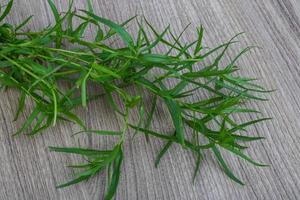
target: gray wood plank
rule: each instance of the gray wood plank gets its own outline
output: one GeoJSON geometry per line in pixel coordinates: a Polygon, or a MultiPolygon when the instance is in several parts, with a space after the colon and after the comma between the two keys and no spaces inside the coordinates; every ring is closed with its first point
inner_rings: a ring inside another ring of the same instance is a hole
{"type": "MultiPolygon", "coordinates": [[[[125,148],[125,160],[122,170],[122,175],[116,199],[216,199],[300,199],[300,149],[299,145],[300,133],[300,70],[300,2],[296,0],[266,0],[262,1],[214,0],[209,1],[201,0],[146,0],[116,0],[112,1],[94,0],[95,9],[98,14],[120,22],[136,14],[144,15],[160,29],[171,23],[174,32],[179,32],[191,21],[191,27],[182,39],[189,42],[195,37],[194,28],[202,23],[206,29],[205,42],[208,46],[217,45],[241,31],[247,32],[241,38],[241,43],[237,47],[249,44],[256,44],[264,48],[253,51],[239,61],[242,68],[241,73],[260,78],[260,82],[268,88],[277,88],[276,92],[270,95],[270,101],[262,103],[253,102],[252,106],[261,110],[266,115],[272,116],[274,120],[258,125],[248,130],[254,134],[256,131],[268,139],[252,145],[248,153],[256,159],[270,164],[271,168],[256,168],[228,154],[223,153],[234,172],[248,183],[243,188],[229,180],[218,167],[216,162],[208,151],[195,185],[191,184],[194,162],[193,156],[188,152],[174,146],[163,159],[158,169],[154,168],[154,159],[163,143],[154,139],[148,144],[141,136],[132,141],[127,140],[125,148]]],[[[47,146],[70,146],[78,144],[78,139],[69,136],[79,128],[69,123],[62,123],[34,138],[10,136],[21,125],[21,121],[12,122],[13,114],[16,109],[16,91],[10,90],[0,95],[0,199],[73,199],[101,199],[105,188],[105,173],[87,182],[65,189],[55,190],[55,185],[72,177],[72,173],[63,164],[81,161],[74,156],[49,153],[47,146]]],[[[15,24],[31,14],[37,15],[29,26],[35,31],[54,20],[45,1],[27,0],[16,0],[13,11],[8,20],[15,24]]],[[[78,108],[77,113],[84,119],[90,128],[115,129],[122,125],[109,108],[104,98],[93,102],[89,105],[89,112],[78,108]]],[[[89,137],[85,136],[79,143],[83,146],[104,148],[113,145],[113,140],[109,138],[89,137]]],[[[154,128],[169,131],[172,123],[166,123],[166,113],[159,111],[156,115],[154,128]]],[[[61,10],[67,6],[67,1],[55,1],[61,10]]],[[[84,7],[85,0],[75,0],[76,8],[84,7]]],[[[29,105],[23,117],[27,116],[31,106],[29,105]]],[[[234,55],[238,51],[232,50],[230,54],[234,55]]],[[[243,115],[240,119],[247,119],[243,115]]]]}

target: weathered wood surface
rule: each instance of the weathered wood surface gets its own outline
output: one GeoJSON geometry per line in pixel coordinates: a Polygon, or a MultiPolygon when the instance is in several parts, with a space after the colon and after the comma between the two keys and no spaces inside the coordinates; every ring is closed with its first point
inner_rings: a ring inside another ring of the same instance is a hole
{"type": "MultiPolygon", "coordinates": [[[[253,127],[250,131],[259,133],[268,139],[254,144],[248,153],[256,159],[270,164],[271,168],[257,168],[226,154],[226,158],[236,174],[246,181],[247,185],[243,187],[236,184],[226,177],[208,151],[208,153],[194,185],[191,182],[194,160],[191,154],[174,146],[163,159],[158,169],[154,169],[154,159],[162,143],[153,139],[148,145],[141,136],[126,145],[126,153],[122,176],[116,198],[121,200],[148,199],[209,199],[213,200],[238,199],[300,199],[300,70],[300,0],[255,0],[249,1],[227,0],[124,0],[107,1],[103,0],[94,0],[95,9],[97,13],[117,21],[122,21],[135,14],[144,15],[160,29],[171,23],[174,31],[180,32],[190,21],[192,25],[183,39],[190,40],[195,36],[193,27],[203,24],[206,29],[205,41],[207,45],[219,44],[239,32],[244,31],[248,34],[241,37],[242,45],[249,44],[256,44],[264,48],[252,52],[240,60],[239,64],[243,66],[242,73],[260,78],[262,84],[269,88],[277,88],[276,92],[271,94],[269,102],[252,104],[266,115],[275,118],[273,120],[253,127]]],[[[70,146],[78,144],[78,140],[69,136],[79,128],[69,123],[60,124],[56,127],[35,138],[29,138],[24,136],[14,138],[10,135],[20,126],[21,121],[12,122],[13,113],[16,109],[16,98],[17,92],[10,90],[0,95],[0,200],[37,200],[70,199],[74,200],[93,199],[101,199],[104,191],[105,178],[103,174],[84,183],[66,189],[56,190],[55,185],[72,177],[71,171],[63,166],[65,162],[69,163],[79,161],[77,157],[48,152],[47,146],[70,146]]],[[[17,0],[12,13],[7,20],[15,24],[31,14],[36,16],[30,26],[36,30],[50,23],[53,19],[45,0],[17,0]]],[[[78,110],[78,114],[84,119],[90,128],[115,129],[121,126],[109,109],[105,100],[91,102],[89,112],[78,110]]],[[[94,137],[87,137],[79,144],[97,147],[109,147],[113,141],[94,137]]],[[[154,127],[167,130],[169,126],[164,119],[166,115],[162,112],[157,112],[154,127]]],[[[67,1],[55,1],[60,8],[66,7],[67,1]]],[[[75,0],[76,7],[83,7],[85,0],[75,0]]]]}

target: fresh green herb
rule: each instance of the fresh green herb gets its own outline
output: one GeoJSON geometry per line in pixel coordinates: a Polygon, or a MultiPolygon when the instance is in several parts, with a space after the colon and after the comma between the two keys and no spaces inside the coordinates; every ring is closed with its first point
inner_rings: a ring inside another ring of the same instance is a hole
{"type": "Polygon", "coordinates": [[[135,130],[136,135],[144,134],[148,141],[151,136],[166,141],[155,161],[156,168],[171,145],[179,145],[195,154],[196,165],[193,177],[195,179],[205,152],[211,150],[227,176],[236,182],[243,185],[242,181],[235,176],[223,158],[220,150],[226,150],[257,166],[266,166],[253,160],[242,152],[247,147],[241,142],[250,142],[264,137],[239,135],[245,132],[247,127],[270,118],[263,118],[242,123],[236,122],[232,115],[239,113],[255,113],[259,111],[245,107],[245,102],[253,100],[266,100],[261,95],[266,92],[270,92],[254,82],[256,79],[238,76],[236,72],[239,68],[236,63],[237,59],[248,51],[252,47],[248,47],[243,50],[224,67],[220,64],[226,52],[235,42],[237,35],[225,43],[211,49],[204,48],[203,43],[204,27],[197,28],[198,37],[192,42],[188,44],[182,43],[180,39],[184,31],[178,37],[172,32],[169,26],[161,32],[157,30],[144,18],[144,23],[137,19],[138,27],[136,38],[129,34],[125,26],[133,21],[135,17],[120,24],[96,15],[93,11],[91,2],[87,1],[88,9],[79,11],[72,8],[72,1],[66,12],[59,13],[52,0],[47,0],[55,18],[55,24],[38,32],[22,31],[23,27],[31,20],[31,16],[19,25],[15,26],[3,22],[13,6],[13,0],[10,0],[0,15],[0,82],[2,88],[17,88],[21,94],[16,115],[16,120],[23,111],[27,99],[31,99],[36,104],[30,115],[16,134],[36,135],[61,120],[71,121],[79,125],[83,130],[75,134],[84,133],[111,136],[120,138],[112,150],[83,149],[76,147],[50,147],[51,151],[75,154],[85,157],[88,162],[81,164],[68,166],[72,168],[77,168],[83,170],[72,180],[57,187],[66,187],[84,181],[104,170],[108,170],[108,182],[105,199],[112,199],[115,194],[121,173],[121,166],[124,158],[123,147],[125,136],[131,129],[135,130]],[[104,95],[109,99],[113,110],[123,118],[124,126],[119,130],[88,130],[83,122],[73,111],[74,107],[81,106],[86,107],[88,102],[104,95]],[[173,127],[172,134],[158,132],[151,129],[151,123],[158,104],[165,104],[172,120],[173,127]],[[135,86],[138,91],[147,91],[153,98],[150,110],[146,110],[146,100],[141,93],[133,95],[126,90],[127,85],[135,86]],[[91,95],[87,88],[88,84],[95,84],[104,88],[105,94],[91,95]],[[84,39],[86,28],[92,26],[98,31],[94,41],[84,39]],[[121,48],[113,48],[106,43],[113,37],[117,37],[123,41],[125,46],[121,48]],[[130,110],[138,108],[140,119],[137,124],[132,124],[129,120],[130,110]],[[166,53],[154,51],[158,45],[164,45],[167,49],[166,53]],[[63,42],[74,44],[75,48],[64,49],[63,42]],[[119,96],[122,102],[118,104],[114,101],[113,95],[119,96]],[[205,93],[207,98],[198,98],[198,93],[205,93]],[[68,87],[58,83],[63,80],[68,82],[68,87]],[[78,26],[74,27],[74,20],[82,21],[78,26]],[[160,69],[160,74],[154,74],[152,69],[160,69]],[[167,83],[171,80],[176,84],[172,86],[167,83]],[[205,65],[208,60],[212,61],[210,65],[205,65]],[[104,31],[105,26],[109,29],[108,33],[104,31]]]}

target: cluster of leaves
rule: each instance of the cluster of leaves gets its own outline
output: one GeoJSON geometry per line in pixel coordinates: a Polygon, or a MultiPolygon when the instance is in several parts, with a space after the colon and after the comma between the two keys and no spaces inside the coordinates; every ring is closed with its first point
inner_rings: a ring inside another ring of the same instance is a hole
{"type": "Polygon", "coordinates": [[[191,150],[196,156],[195,178],[205,150],[211,149],[222,168],[228,177],[240,184],[244,184],[230,170],[221,154],[220,149],[225,149],[257,166],[266,166],[254,161],[242,152],[248,147],[240,143],[255,141],[263,138],[241,135],[236,132],[244,132],[246,127],[269,118],[263,118],[242,123],[237,123],[232,115],[236,113],[257,113],[258,111],[244,107],[246,101],[253,100],[266,100],[257,95],[268,91],[254,83],[255,79],[234,75],[237,70],[236,60],[253,47],[246,47],[225,66],[220,64],[230,46],[235,43],[236,36],[227,42],[214,48],[204,48],[202,40],[204,29],[201,27],[197,29],[198,37],[192,43],[182,43],[180,39],[184,31],[177,36],[171,32],[170,27],[160,32],[153,27],[146,19],[142,21],[136,20],[138,27],[137,34],[135,38],[127,32],[125,26],[133,21],[134,17],[121,24],[116,23],[96,15],[93,11],[91,2],[87,1],[88,6],[87,10],[75,10],[71,1],[67,12],[59,13],[54,3],[48,0],[55,19],[55,24],[38,32],[22,31],[32,17],[27,18],[24,22],[17,26],[10,25],[2,22],[14,3],[10,0],[0,16],[0,82],[2,88],[17,88],[21,93],[15,120],[24,109],[25,103],[29,98],[33,101],[35,106],[30,115],[19,130],[15,134],[35,135],[55,124],[59,120],[65,120],[74,122],[80,126],[84,132],[91,132],[95,134],[116,136],[120,138],[112,150],[105,150],[59,147],[50,147],[51,151],[76,154],[86,157],[87,163],[68,166],[74,168],[78,168],[83,171],[73,180],[57,187],[65,187],[88,179],[103,170],[107,169],[109,178],[105,199],[110,199],[114,196],[118,184],[123,156],[123,145],[126,133],[131,129],[135,129],[137,133],[144,134],[147,140],[151,137],[159,138],[166,141],[155,162],[156,167],[161,158],[173,144],[178,144],[187,149],[191,150]],[[92,95],[86,90],[89,82],[100,86],[105,90],[105,95],[110,101],[112,109],[124,119],[124,126],[120,131],[98,130],[88,130],[83,122],[72,110],[78,106],[86,106],[88,101],[97,98],[100,94],[92,95]],[[164,103],[171,117],[174,129],[173,134],[160,133],[150,129],[153,115],[158,103],[164,103]],[[153,95],[151,110],[146,112],[146,101],[141,94],[132,95],[123,87],[127,85],[133,85],[140,91],[147,91],[153,95]],[[136,125],[129,122],[129,115],[132,108],[137,108],[139,112],[139,121],[136,125]],[[124,43],[124,48],[113,48],[106,42],[115,37],[121,39],[124,43]],[[84,39],[89,26],[94,27],[97,31],[94,40],[84,39]],[[163,45],[168,50],[164,53],[157,53],[154,49],[159,45],[163,45]],[[200,98],[196,96],[200,93],[207,94],[207,98],[200,98]],[[115,102],[115,95],[123,101],[119,104],[115,102]],[[171,87],[167,84],[169,80],[177,83],[171,87]],[[160,74],[153,73],[154,69],[160,69],[160,74]],[[212,60],[209,65],[205,65],[205,60],[212,60]],[[71,44],[72,48],[65,48],[66,44],[71,44]],[[59,81],[69,82],[62,86],[59,81]],[[74,27],[75,21],[80,23],[74,27]],[[192,137],[187,133],[191,131],[192,137]]]}

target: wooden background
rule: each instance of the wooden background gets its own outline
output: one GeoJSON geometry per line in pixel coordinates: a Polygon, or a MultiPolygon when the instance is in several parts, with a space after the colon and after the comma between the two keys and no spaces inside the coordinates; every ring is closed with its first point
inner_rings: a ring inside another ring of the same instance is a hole
{"type": "MultiPolygon", "coordinates": [[[[174,145],[163,159],[158,169],[154,168],[154,158],[163,143],[154,139],[147,145],[141,136],[125,145],[126,155],[122,175],[117,193],[116,200],[175,199],[207,199],[216,200],[265,199],[300,199],[300,44],[300,0],[156,0],[94,0],[94,8],[98,14],[120,22],[135,14],[144,15],[159,29],[171,24],[175,32],[179,32],[191,21],[191,27],[183,37],[183,41],[191,41],[195,34],[195,27],[201,24],[206,28],[205,44],[211,46],[219,43],[244,30],[247,34],[241,37],[241,46],[248,44],[256,44],[264,48],[255,50],[243,57],[239,62],[242,67],[241,73],[260,78],[260,83],[269,88],[276,88],[277,91],[269,95],[270,101],[263,103],[255,102],[251,105],[261,110],[267,116],[274,117],[272,121],[263,123],[249,129],[253,134],[258,133],[266,137],[264,141],[254,143],[248,153],[257,160],[270,164],[271,168],[256,168],[230,155],[224,154],[234,172],[247,183],[244,187],[237,185],[225,176],[209,152],[194,185],[191,182],[194,164],[194,160],[191,154],[174,145]]],[[[63,165],[78,161],[77,157],[49,152],[46,146],[73,146],[78,144],[78,139],[69,136],[79,128],[71,124],[61,124],[32,139],[24,136],[13,138],[12,134],[22,122],[12,122],[14,112],[16,108],[17,91],[10,90],[0,95],[0,200],[57,200],[66,199],[79,200],[102,199],[105,182],[105,173],[87,182],[65,189],[57,190],[54,185],[70,179],[73,173],[63,165]]],[[[8,19],[12,23],[18,23],[31,14],[36,15],[29,27],[36,30],[49,24],[53,19],[45,0],[16,0],[13,10],[8,19]]],[[[114,129],[120,127],[105,99],[91,102],[88,112],[84,110],[77,111],[90,128],[114,129]]],[[[101,148],[110,146],[113,140],[86,136],[79,144],[101,148]]],[[[172,123],[166,120],[164,111],[157,111],[154,126],[160,129],[168,129],[172,123]]],[[[67,6],[67,0],[55,1],[61,10],[67,6]]],[[[84,0],[75,0],[76,8],[84,7],[84,0]]],[[[238,51],[232,50],[232,55],[238,51]]],[[[24,117],[28,115],[30,107],[24,117]]]]}

